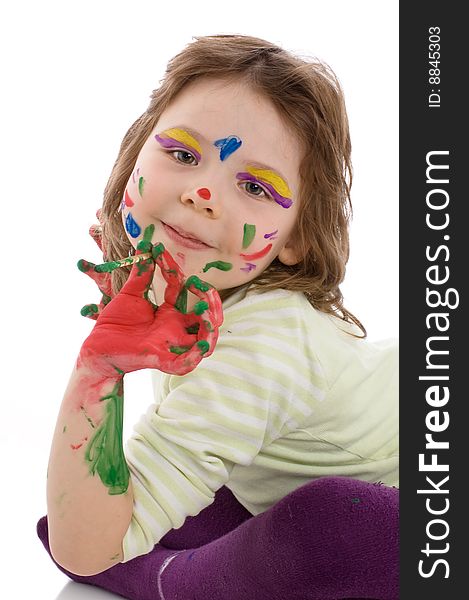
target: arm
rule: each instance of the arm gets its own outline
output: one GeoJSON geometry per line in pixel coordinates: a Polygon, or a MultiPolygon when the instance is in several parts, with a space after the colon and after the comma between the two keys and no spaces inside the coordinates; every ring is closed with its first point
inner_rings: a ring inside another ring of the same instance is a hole
{"type": "MultiPolygon", "coordinates": [[[[56,561],[69,571],[82,575],[92,575],[107,569],[123,559],[122,542],[132,517],[133,499],[128,470],[122,447],[123,383],[125,373],[146,368],[151,368],[182,375],[194,369],[203,357],[212,354],[218,335],[218,328],[222,320],[221,302],[216,290],[193,276],[185,281],[177,265],[161,244],[154,248],[150,242],[152,231],[149,227],[140,243],[137,252],[150,252],[153,257],[134,265],[128,280],[120,292],[99,311],[94,328],[82,347],[59,413],[51,450],[47,489],[51,550],[56,561]],[[147,299],[156,263],[168,282],[163,305],[156,307],[147,299]],[[202,298],[190,314],[181,309],[180,297],[186,295],[188,290],[202,298]]],[[[87,268],[92,269],[93,265],[87,262],[87,268]]]]}
{"type": "Polygon", "coordinates": [[[51,449],[48,471],[47,498],[51,551],[56,561],[68,570],[80,575],[92,575],[107,569],[123,560],[122,541],[131,520],[133,504],[133,495],[122,447],[122,409],[122,377],[105,378],[82,366],[74,369],[59,412],[51,449]],[[116,428],[111,432],[111,439],[103,440],[102,427],[110,410],[114,414],[111,422],[116,428]],[[116,388],[121,393],[120,398],[113,392],[116,388]],[[103,451],[98,454],[96,446],[101,446],[103,451]]]}

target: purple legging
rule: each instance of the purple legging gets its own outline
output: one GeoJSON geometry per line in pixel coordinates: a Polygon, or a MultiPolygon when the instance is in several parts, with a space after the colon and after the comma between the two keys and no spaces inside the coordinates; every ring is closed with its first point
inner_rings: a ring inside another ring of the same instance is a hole
{"type": "MultiPolygon", "coordinates": [[[[197,516],[188,517],[181,528],[168,532],[150,553],[117,565],[102,573],[87,577],[74,575],[56,565],[73,580],[101,587],[131,600],[324,600],[364,599],[398,600],[398,572],[399,494],[398,489],[342,477],[325,477],[307,483],[286,496],[268,510],[254,517],[237,500],[225,486],[216,493],[214,502],[197,516]]],[[[42,517],[37,524],[38,535],[49,553],[47,517],[42,517]]]]}

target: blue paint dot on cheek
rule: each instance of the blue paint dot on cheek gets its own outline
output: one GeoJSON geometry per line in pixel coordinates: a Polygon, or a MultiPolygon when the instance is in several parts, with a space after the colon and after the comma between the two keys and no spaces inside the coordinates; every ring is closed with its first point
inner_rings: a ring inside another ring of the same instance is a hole
{"type": "Polygon", "coordinates": [[[126,218],[125,222],[125,226],[127,231],[131,237],[136,238],[141,234],[141,228],[138,224],[134,219],[130,212],[129,213],[126,218]]]}

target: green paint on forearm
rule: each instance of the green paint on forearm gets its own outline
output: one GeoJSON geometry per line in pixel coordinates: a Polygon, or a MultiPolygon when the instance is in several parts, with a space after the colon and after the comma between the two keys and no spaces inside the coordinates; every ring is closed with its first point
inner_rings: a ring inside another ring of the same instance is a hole
{"type": "Polygon", "coordinates": [[[105,486],[109,488],[109,495],[123,494],[127,491],[129,483],[129,470],[125,459],[122,442],[123,428],[123,379],[119,379],[110,394],[100,399],[107,402],[103,419],[86,448],[85,459],[89,464],[89,471],[93,476],[97,473],[105,486]]]}
{"type": "Polygon", "coordinates": [[[256,229],[255,225],[248,224],[244,224],[243,242],[242,245],[243,249],[247,248],[252,242],[255,236],[256,230],[256,229]]]}
{"type": "Polygon", "coordinates": [[[207,272],[210,268],[215,268],[219,269],[223,271],[228,271],[232,269],[232,263],[230,263],[222,261],[216,261],[208,263],[207,263],[203,269],[203,272],[207,272]]]}

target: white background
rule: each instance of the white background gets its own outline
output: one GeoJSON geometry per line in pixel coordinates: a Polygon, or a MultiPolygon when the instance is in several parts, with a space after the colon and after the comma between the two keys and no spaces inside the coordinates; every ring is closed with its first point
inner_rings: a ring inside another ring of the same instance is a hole
{"type": "MultiPolygon", "coordinates": [[[[315,56],[329,63],[343,84],[350,122],[355,177],[352,189],[354,216],[351,231],[351,257],[344,286],[345,306],[364,322],[371,340],[398,336],[398,1],[350,0],[272,2],[268,0],[237,0],[230,4],[219,0],[162,2],[143,0],[17,1],[0,12],[1,98],[2,229],[4,233],[1,290],[2,411],[0,449],[4,475],[0,499],[2,511],[1,570],[1,597],[71,600],[77,598],[111,598],[107,593],[71,582],[54,567],[35,535],[35,523],[46,511],[45,488],[49,449],[59,404],[80,346],[93,324],[78,313],[83,304],[99,300],[93,284],[74,267],[79,257],[98,262],[100,257],[87,232],[102,198],[102,193],[126,129],[147,107],[150,91],[158,85],[168,60],[190,42],[193,35],[240,33],[263,37],[301,55],[315,56]]],[[[152,399],[147,371],[126,377],[125,435],[152,399]]]]}

